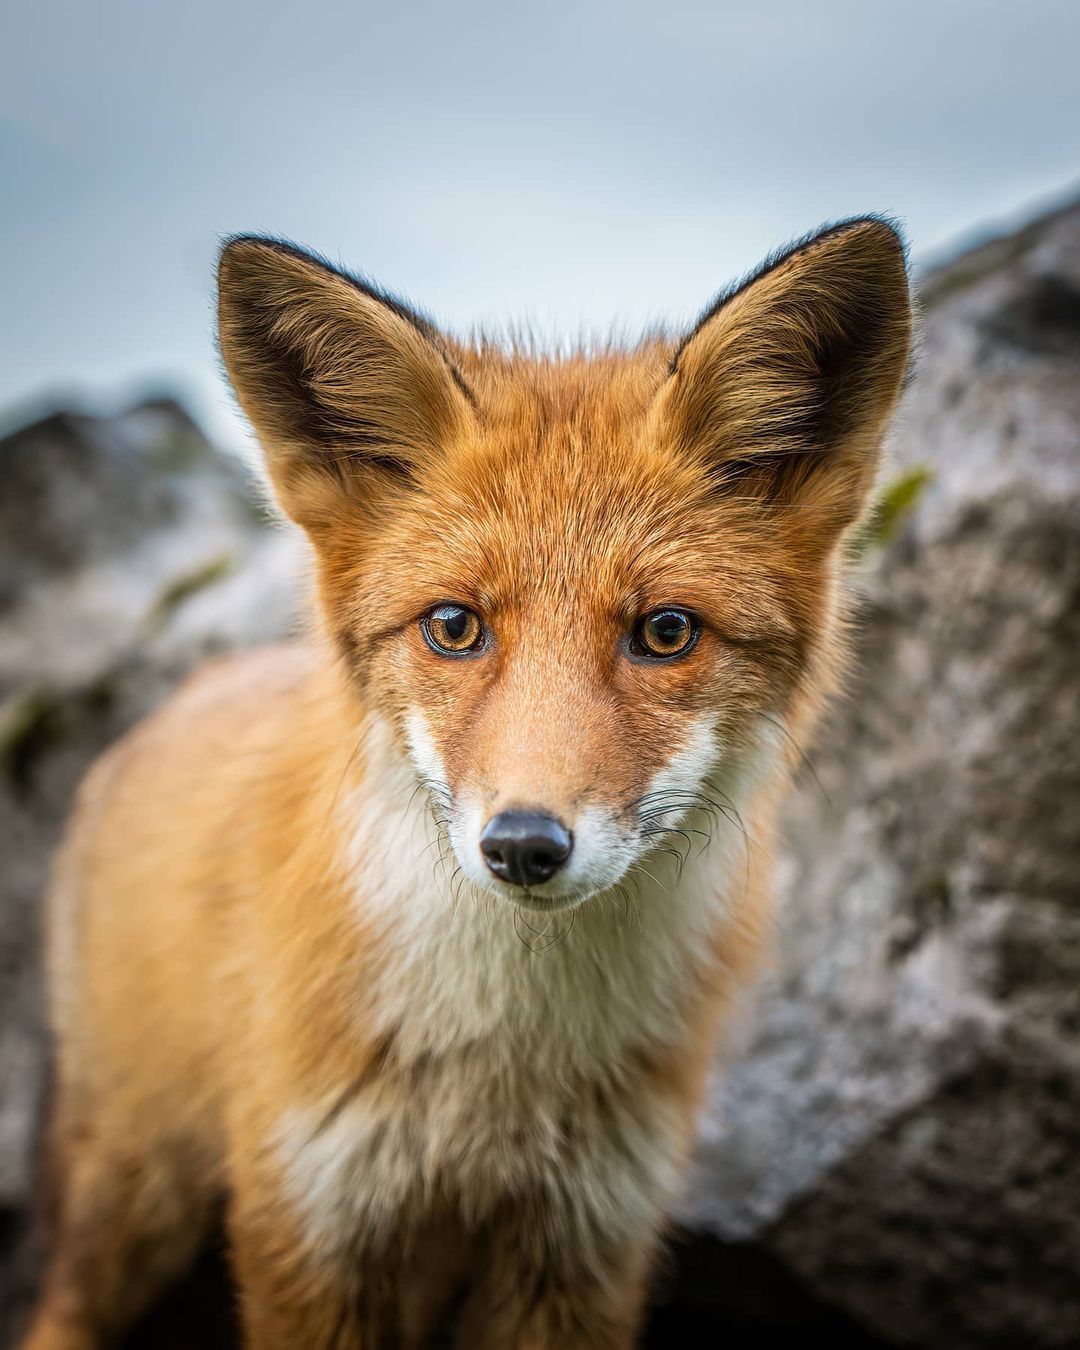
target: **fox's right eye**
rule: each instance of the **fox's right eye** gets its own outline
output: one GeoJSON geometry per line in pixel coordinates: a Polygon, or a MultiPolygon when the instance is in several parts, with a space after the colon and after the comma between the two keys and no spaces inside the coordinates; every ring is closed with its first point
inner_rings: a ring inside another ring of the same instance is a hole
{"type": "Polygon", "coordinates": [[[442,604],[429,611],[421,621],[421,628],[425,638],[433,650],[440,654],[458,656],[477,651],[484,645],[486,634],[481,620],[475,612],[464,606],[453,604],[442,604]]]}

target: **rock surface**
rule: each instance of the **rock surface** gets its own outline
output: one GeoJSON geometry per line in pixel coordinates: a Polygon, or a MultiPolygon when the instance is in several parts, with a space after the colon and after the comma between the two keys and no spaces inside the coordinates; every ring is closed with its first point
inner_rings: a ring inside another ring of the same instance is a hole
{"type": "Polygon", "coordinates": [[[813,767],[788,809],[775,970],[757,996],[731,1067],[713,1093],[684,1217],[691,1228],[764,1249],[815,1292],[890,1342],[928,1347],[1080,1345],[1080,284],[1080,208],[1051,217],[928,278],[922,349],[893,447],[900,468],[928,465],[933,480],[889,546],[867,558],[854,685],[818,740],[813,767]]]}
{"type": "Polygon", "coordinates": [[[162,400],[108,419],[64,412],[46,418],[0,441],[0,857],[0,1166],[0,1212],[23,1203],[42,1049],[38,944],[39,903],[52,850],[78,780],[99,751],[162,698],[188,668],[227,646],[265,640],[286,631],[290,620],[289,537],[268,527],[242,466],[215,451],[176,403],[162,400]]]}
{"type": "MultiPolygon", "coordinates": [[[[921,497],[865,557],[855,678],[821,737],[788,812],[775,962],[713,1087],[682,1218],[680,1254],[649,1344],[714,1344],[717,1331],[821,1332],[835,1346],[1060,1347],[1080,1342],[1080,678],[1080,206],[973,251],[926,278],[922,353],[893,448],[897,471],[916,485],[923,464],[933,475],[921,497]]],[[[92,757],[210,651],[280,635],[292,624],[291,536],[262,525],[240,471],[216,456],[177,406],[158,402],[113,419],[57,415],[0,443],[0,1075],[0,1213],[14,1214],[26,1200],[28,1148],[40,1055],[37,908],[47,861],[75,783],[92,757]]]]}

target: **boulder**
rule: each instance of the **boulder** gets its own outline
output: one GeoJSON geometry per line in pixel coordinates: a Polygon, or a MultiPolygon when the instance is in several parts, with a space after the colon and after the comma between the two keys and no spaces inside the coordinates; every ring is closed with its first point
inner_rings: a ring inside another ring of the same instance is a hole
{"type": "Polygon", "coordinates": [[[1080,258],[1080,208],[1072,207],[974,252],[925,278],[921,350],[892,447],[895,473],[926,488],[864,559],[853,680],[808,755],[810,766],[787,810],[775,960],[713,1087],[682,1217],[688,1231],[766,1256],[818,1303],[829,1304],[887,1343],[925,1347],[1062,1346],[1080,1344],[1080,258]]]}
{"type": "Polygon", "coordinates": [[[188,669],[215,651],[279,636],[291,623],[290,536],[270,528],[242,464],[215,451],[176,402],[157,399],[110,418],[61,411],[0,440],[0,834],[0,1126],[0,1213],[17,1211],[27,1198],[29,1153],[43,1052],[39,942],[40,901],[51,856],[76,785],[99,751],[159,701],[188,669]]]}

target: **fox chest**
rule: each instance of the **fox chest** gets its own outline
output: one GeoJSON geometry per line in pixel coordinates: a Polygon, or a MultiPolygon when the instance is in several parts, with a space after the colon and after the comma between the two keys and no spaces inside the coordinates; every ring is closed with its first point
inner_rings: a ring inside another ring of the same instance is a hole
{"type": "Polygon", "coordinates": [[[366,993],[365,1028],[394,1046],[380,1075],[343,1099],[295,1102],[279,1123],[278,1146],[289,1193],[313,1240],[330,1245],[388,1239],[448,1208],[472,1226],[516,1201],[544,1208],[552,1224],[601,1229],[609,1238],[652,1221],[676,1187],[691,1114],[676,1071],[695,1017],[698,959],[716,912],[716,884],[695,858],[675,893],[641,897],[637,914],[621,916],[599,906],[582,912],[560,941],[539,952],[523,942],[509,915],[465,906],[450,925],[418,906],[401,909],[425,918],[399,934],[392,958],[356,982],[366,993]]]}
{"type": "Polygon", "coordinates": [[[543,1207],[553,1222],[596,1228],[608,1237],[654,1220],[677,1182],[682,1120],[676,1102],[605,1076],[562,1082],[540,1078],[517,1065],[490,1066],[465,1056],[422,1065],[413,1074],[389,1075],[328,1110],[294,1109],[283,1120],[279,1143],[287,1190],[313,1244],[330,1249],[381,1245],[449,1210],[472,1228],[516,1200],[543,1207]]]}

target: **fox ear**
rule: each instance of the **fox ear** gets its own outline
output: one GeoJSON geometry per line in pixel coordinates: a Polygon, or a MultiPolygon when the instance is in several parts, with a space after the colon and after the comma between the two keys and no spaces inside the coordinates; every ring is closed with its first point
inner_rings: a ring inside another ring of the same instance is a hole
{"type": "Polygon", "coordinates": [[[236,237],[224,245],[218,270],[218,326],[221,355],[241,405],[258,434],[279,503],[293,519],[313,533],[339,519],[344,497],[368,504],[409,484],[472,414],[469,393],[434,327],[395,300],[291,246],[259,237],[236,237]]]}
{"type": "Polygon", "coordinates": [[[822,232],[772,260],[738,288],[720,297],[676,350],[658,405],[659,415],[680,446],[697,458],[722,491],[791,508],[776,517],[827,549],[862,510],[874,478],[882,435],[901,388],[909,360],[911,315],[904,249],[895,229],[874,217],[845,222],[822,232]]]}

